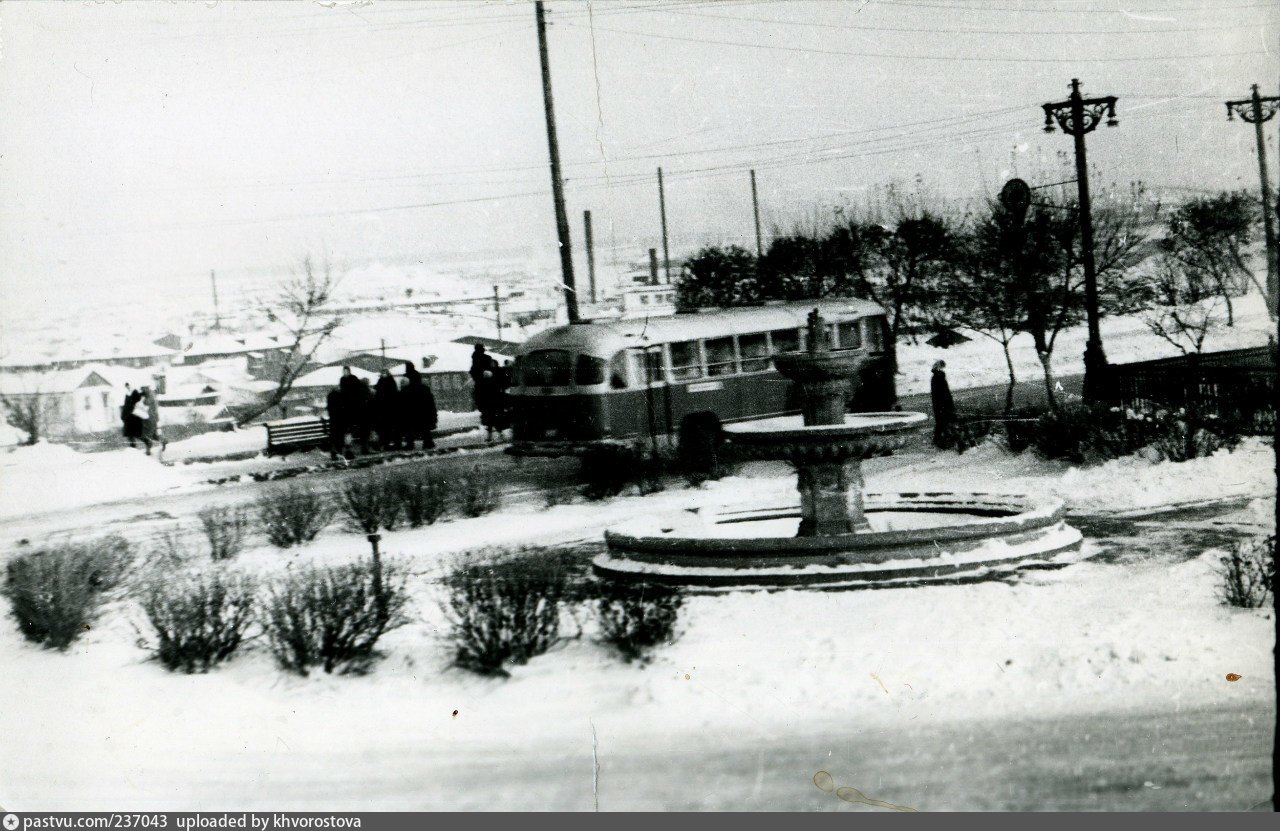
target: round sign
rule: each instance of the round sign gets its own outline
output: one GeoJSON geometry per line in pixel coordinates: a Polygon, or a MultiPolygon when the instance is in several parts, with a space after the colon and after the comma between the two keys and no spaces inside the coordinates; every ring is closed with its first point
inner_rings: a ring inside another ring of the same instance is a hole
{"type": "Polygon", "coordinates": [[[1020,216],[1025,215],[1031,201],[1031,190],[1028,184],[1020,178],[1013,178],[1006,182],[999,195],[1002,205],[1010,212],[1020,216]]]}

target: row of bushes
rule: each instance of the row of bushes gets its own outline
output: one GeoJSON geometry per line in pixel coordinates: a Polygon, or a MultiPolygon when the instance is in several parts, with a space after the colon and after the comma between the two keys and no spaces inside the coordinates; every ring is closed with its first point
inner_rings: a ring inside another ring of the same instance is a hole
{"type": "MultiPolygon", "coordinates": [[[[407,622],[406,573],[375,555],[366,560],[330,567],[307,566],[265,584],[218,566],[184,573],[156,572],[141,583],[136,595],[150,630],[138,640],[167,669],[188,673],[205,672],[231,657],[248,639],[262,637],[281,668],[304,676],[317,667],[328,673],[362,673],[376,656],[376,645],[383,635],[407,622]]],[[[666,588],[604,585],[586,580],[568,552],[522,552],[498,563],[464,564],[443,580],[455,665],[481,674],[506,675],[509,665],[525,663],[564,639],[561,619],[584,606],[594,608],[603,641],[612,645],[626,661],[644,660],[651,649],[671,639],[682,596],[666,588]]],[[[92,623],[107,593],[120,586],[133,555],[130,545],[118,536],[94,542],[66,545],[20,555],[9,562],[4,590],[23,636],[46,647],[65,649],[92,623]]]]}
{"type": "Polygon", "coordinates": [[[1018,452],[1030,447],[1046,459],[1060,459],[1076,465],[1092,464],[1128,455],[1148,448],[1158,459],[1179,462],[1211,455],[1221,449],[1233,449],[1252,430],[1245,421],[1184,410],[1157,410],[1145,413],[1134,413],[1107,406],[1073,403],[1061,406],[1058,411],[1036,416],[1014,414],[1011,418],[962,422],[957,425],[953,435],[954,447],[961,452],[974,446],[998,430],[1003,430],[1003,438],[1011,451],[1018,452]]]}
{"type": "MultiPolygon", "coordinates": [[[[432,470],[416,467],[407,469],[372,472],[344,481],[325,492],[303,484],[292,484],[263,492],[253,509],[243,506],[221,506],[206,508],[197,515],[210,558],[216,561],[231,560],[244,549],[255,526],[273,546],[285,548],[310,542],[339,515],[348,530],[369,534],[406,525],[415,528],[436,523],[453,510],[466,517],[476,517],[489,513],[499,505],[500,494],[495,474],[479,468],[451,480],[432,470]]],[[[171,560],[182,560],[186,548],[185,534],[179,527],[162,534],[162,547],[171,560]]]]}

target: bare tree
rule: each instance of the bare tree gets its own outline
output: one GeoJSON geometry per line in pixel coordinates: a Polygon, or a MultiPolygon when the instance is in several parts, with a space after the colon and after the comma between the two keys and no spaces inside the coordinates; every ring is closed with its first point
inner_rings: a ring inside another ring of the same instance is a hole
{"type": "Polygon", "coordinates": [[[1151,306],[1142,313],[1143,321],[1151,331],[1170,343],[1184,354],[1200,353],[1208,334],[1224,322],[1221,313],[1227,302],[1220,291],[1220,285],[1202,270],[1186,267],[1184,261],[1172,251],[1166,251],[1161,256],[1147,285],[1151,306]]]}
{"type": "MultiPolygon", "coordinates": [[[[1042,200],[1027,223],[1023,275],[1025,283],[1019,292],[1024,317],[1023,328],[1031,336],[1043,369],[1047,396],[1051,409],[1058,410],[1052,356],[1061,331],[1083,321],[1085,313],[1081,242],[1077,216],[1078,206],[1073,198],[1060,193],[1039,195],[1042,200]]],[[[1141,308],[1143,296],[1130,272],[1140,258],[1140,247],[1145,238],[1139,227],[1140,215],[1135,203],[1105,192],[1096,199],[1093,218],[1095,269],[1101,314],[1131,313],[1141,308]]]]}
{"type": "Polygon", "coordinates": [[[37,388],[31,391],[18,394],[0,394],[0,404],[4,408],[6,422],[11,426],[25,433],[27,437],[22,443],[26,445],[34,445],[46,434],[55,403],[52,399],[37,388]]]}
{"type": "Polygon", "coordinates": [[[1232,297],[1244,293],[1252,274],[1244,260],[1244,251],[1251,242],[1256,209],[1250,196],[1243,192],[1224,192],[1217,195],[1190,200],[1179,208],[1169,220],[1165,246],[1166,256],[1175,261],[1169,265],[1199,287],[1213,286],[1225,302],[1227,327],[1235,324],[1232,297]]]}
{"type": "Polygon", "coordinates": [[[274,296],[260,305],[260,312],[287,332],[289,341],[274,378],[276,386],[268,397],[239,414],[237,422],[243,425],[278,406],[286,399],[298,377],[310,368],[314,354],[342,323],[341,318],[330,306],[341,278],[335,274],[330,263],[318,265],[307,255],[295,270],[281,282],[274,296]]]}
{"type": "Polygon", "coordinates": [[[1021,294],[1024,284],[1024,260],[1033,252],[1028,250],[1029,235],[1025,233],[1020,222],[998,203],[990,203],[987,215],[976,220],[957,241],[956,267],[941,279],[932,309],[934,326],[949,328],[960,326],[992,339],[1001,345],[1008,374],[1004,410],[1006,415],[1012,411],[1017,378],[1010,350],[1011,341],[1023,328],[1024,313],[1021,294]]]}

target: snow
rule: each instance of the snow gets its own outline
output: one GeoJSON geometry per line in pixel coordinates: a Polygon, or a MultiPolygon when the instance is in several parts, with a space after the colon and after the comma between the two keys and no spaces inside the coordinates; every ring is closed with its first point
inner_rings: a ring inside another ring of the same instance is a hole
{"type": "MultiPolygon", "coordinates": [[[[499,546],[544,545],[599,537],[602,529],[632,516],[794,496],[794,483],[784,465],[762,464],[705,487],[553,507],[517,500],[492,516],[384,534],[383,551],[410,568],[414,621],[383,640],[386,656],[367,677],[290,677],[278,671],[259,647],[204,676],[168,675],[136,644],[139,613],[130,601],[116,601],[65,655],[24,644],[12,625],[0,626],[0,698],[22,705],[0,707],[0,732],[11,751],[0,757],[8,810],[87,808],[108,799],[122,809],[276,807],[298,787],[334,806],[383,808],[414,795],[458,760],[527,752],[550,754],[581,750],[586,719],[611,743],[655,747],[694,735],[702,743],[820,735],[824,726],[853,721],[869,729],[906,730],[911,724],[1244,704],[1267,707],[1273,699],[1270,610],[1227,610],[1215,598],[1214,551],[1183,561],[1157,556],[1123,566],[1085,560],[1051,572],[1024,573],[1018,581],[852,593],[750,592],[689,596],[681,612],[678,641],[659,650],[647,668],[624,664],[598,643],[588,614],[584,638],[563,644],[499,681],[451,669],[437,576],[462,558],[499,546]],[[386,790],[327,792],[358,769],[374,771],[386,790]]],[[[1235,469],[1240,486],[1265,487],[1271,474],[1265,447],[1255,442],[1223,456],[1177,465],[1128,460],[1106,478],[982,446],[958,460],[942,454],[868,461],[866,468],[875,489],[918,481],[955,491],[971,480],[1058,491],[1078,505],[1102,502],[1113,511],[1145,503],[1156,492],[1168,497],[1203,493],[1204,477],[1235,469]]],[[[301,564],[341,562],[367,554],[363,538],[334,530],[301,550],[253,549],[242,554],[235,567],[268,578],[301,564]]],[[[53,466],[66,466],[68,450],[46,445],[30,449],[53,466]]]]}
{"type": "Polygon", "coordinates": [[[165,462],[180,462],[188,459],[209,458],[237,455],[252,452],[262,452],[266,449],[267,437],[266,428],[261,425],[253,425],[241,429],[226,431],[216,431],[199,434],[187,439],[169,444],[164,453],[165,462]]]}
{"type": "Polygon", "coordinates": [[[42,441],[33,446],[22,446],[0,451],[0,519],[36,513],[64,510],[87,504],[144,497],[188,484],[190,480],[160,463],[157,447],[149,457],[140,449],[128,448],[84,455],[65,446],[42,441]]]}

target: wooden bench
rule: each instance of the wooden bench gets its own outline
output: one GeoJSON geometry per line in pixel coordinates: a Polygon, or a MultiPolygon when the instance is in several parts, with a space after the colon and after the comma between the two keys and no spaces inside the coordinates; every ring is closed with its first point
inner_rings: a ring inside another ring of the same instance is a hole
{"type": "Polygon", "coordinates": [[[265,423],[267,431],[267,455],[287,456],[290,452],[328,447],[330,441],[328,425],[328,419],[323,417],[314,418],[295,418],[282,421],[265,423]]]}

